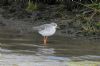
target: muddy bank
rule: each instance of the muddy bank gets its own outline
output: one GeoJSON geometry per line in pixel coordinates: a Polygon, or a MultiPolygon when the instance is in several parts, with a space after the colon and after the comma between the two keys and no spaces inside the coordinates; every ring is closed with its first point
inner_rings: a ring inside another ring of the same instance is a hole
{"type": "Polygon", "coordinates": [[[80,13],[81,12],[82,12],[81,10],[79,11],[73,9],[73,11],[68,11],[68,9],[65,9],[67,8],[63,6],[65,5],[44,5],[46,6],[45,8],[41,8],[38,10],[33,12],[29,12],[22,8],[20,8],[17,6],[10,6],[0,7],[0,30],[3,31],[3,30],[6,31],[6,30],[18,33],[19,34],[27,34],[35,32],[32,29],[33,26],[39,25],[47,23],[56,22],[60,28],[61,29],[58,29],[55,35],[65,36],[69,38],[87,38],[100,39],[99,36],[100,36],[99,25],[97,29],[97,26],[93,23],[98,22],[100,21],[99,19],[100,15],[100,14],[96,15],[96,18],[92,18],[94,19],[90,22],[87,21],[83,19],[80,13]]]}

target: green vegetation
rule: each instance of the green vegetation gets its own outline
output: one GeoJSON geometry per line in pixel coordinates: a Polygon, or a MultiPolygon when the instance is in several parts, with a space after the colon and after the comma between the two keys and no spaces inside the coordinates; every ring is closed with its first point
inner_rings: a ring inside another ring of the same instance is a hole
{"type": "MultiPolygon", "coordinates": [[[[79,28],[79,32],[86,34],[92,34],[96,33],[95,34],[99,32],[100,34],[100,0],[94,0],[96,1],[90,0],[91,1],[87,0],[82,1],[80,0],[78,1],[72,0],[73,1],[69,0],[7,0],[3,1],[5,0],[0,0],[0,5],[2,8],[3,6],[5,10],[6,9],[4,13],[1,14],[6,14],[4,15],[9,17],[10,15],[10,17],[17,16],[19,17],[20,15],[23,19],[24,16],[26,19],[28,15],[28,18],[31,18],[35,20],[43,20],[43,21],[45,20],[46,22],[50,20],[57,19],[59,20],[57,21],[65,21],[63,20],[67,21],[69,20],[70,22],[67,23],[67,22],[63,24],[73,23],[74,24],[70,26],[69,24],[69,28],[76,27],[78,28],[74,30],[78,30],[79,28]],[[80,16],[75,16],[78,14],[80,16]],[[71,19],[72,20],[74,21],[72,23],[71,19]],[[38,15],[37,13],[38,10],[38,15]],[[9,14],[10,13],[12,14],[9,14]]],[[[66,24],[65,26],[67,26],[66,24]]]]}
{"type": "Polygon", "coordinates": [[[26,10],[31,12],[37,10],[38,8],[37,3],[33,3],[29,0],[28,2],[28,6],[27,6],[26,10]]]}
{"type": "MultiPolygon", "coordinates": [[[[100,17],[100,3],[98,2],[93,2],[90,4],[84,4],[77,2],[76,3],[81,5],[85,7],[86,8],[88,9],[86,10],[84,10],[81,14],[80,12],[80,16],[76,17],[78,21],[79,19],[80,21],[79,25],[80,23],[80,27],[78,27],[83,29],[80,31],[86,35],[90,35],[93,34],[91,35],[98,33],[100,33],[100,19],[99,21],[100,17]],[[95,20],[94,18],[99,18],[95,20]],[[99,16],[98,17],[98,15],[99,15],[99,16]]],[[[96,0],[96,1],[97,1],[98,0],[96,0]]]]}
{"type": "Polygon", "coordinates": [[[100,22],[98,22],[95,24],[98,29],[100,30],[100,22]]]}
{"type": "Polygon", "coordinates": [[[91,3],[93,4],[88,4],[87,6],[100,10],[100,3],[91,3]]]}
{"type": "MultiPolygon", "coordinates": [[[[79,20],[80,21],[79,25],[80,23],[80,27],[78,27],[83,29],[80,31],[86,35],[95,34],[99,32],[100,32],[100,22],[96,22],[94,19],[94,15],[93,14],[95,13],[91,14],[92,15],[88,16],[84,14],[80,14],[80,16],[76,17],[78,21],[79,20]]],[[[96,14],[95,15],[96,17],[96,14]]]]}

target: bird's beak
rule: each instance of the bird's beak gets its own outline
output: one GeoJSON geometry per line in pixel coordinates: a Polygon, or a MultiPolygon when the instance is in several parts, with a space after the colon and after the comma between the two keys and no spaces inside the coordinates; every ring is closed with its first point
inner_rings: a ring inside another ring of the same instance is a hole
{"type": "Polygon", "coordinates": [[[57,29],[60,29],[59,25],[58,27],[57,25],[57,29]]]}

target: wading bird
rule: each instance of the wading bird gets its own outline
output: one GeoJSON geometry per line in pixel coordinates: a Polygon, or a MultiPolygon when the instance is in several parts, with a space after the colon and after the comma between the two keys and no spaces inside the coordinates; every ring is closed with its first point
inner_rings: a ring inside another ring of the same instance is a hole
{"type": "Polygon", "coordinates": [[[40,34],[45,38],[43,39],[45,46],[47,44],[48,36],[53,36],[51,35],[55,34],[57,26],[57,24],[55,23],[51,23],[49,24],[44,24],[39,26],[33,27],[33,30],[37,30],[39,34],[40,34]]]}

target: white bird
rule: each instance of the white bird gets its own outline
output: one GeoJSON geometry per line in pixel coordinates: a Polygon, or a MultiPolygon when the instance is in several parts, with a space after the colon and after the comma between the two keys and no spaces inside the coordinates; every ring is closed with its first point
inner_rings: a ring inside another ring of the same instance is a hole
{"type": "Polygon", "coordinates": [[[33,27],[33,30],[37,30],[39,34],[40,34],[44,37],[44,41],[43,39],[45,46],[47,44],[47,40],[48,36],[53,36],[51,35],[55,34],[57,26],[57,24],[55,23],[51,23],[49,24],[44,24],[39,26],[33,27]]]}

